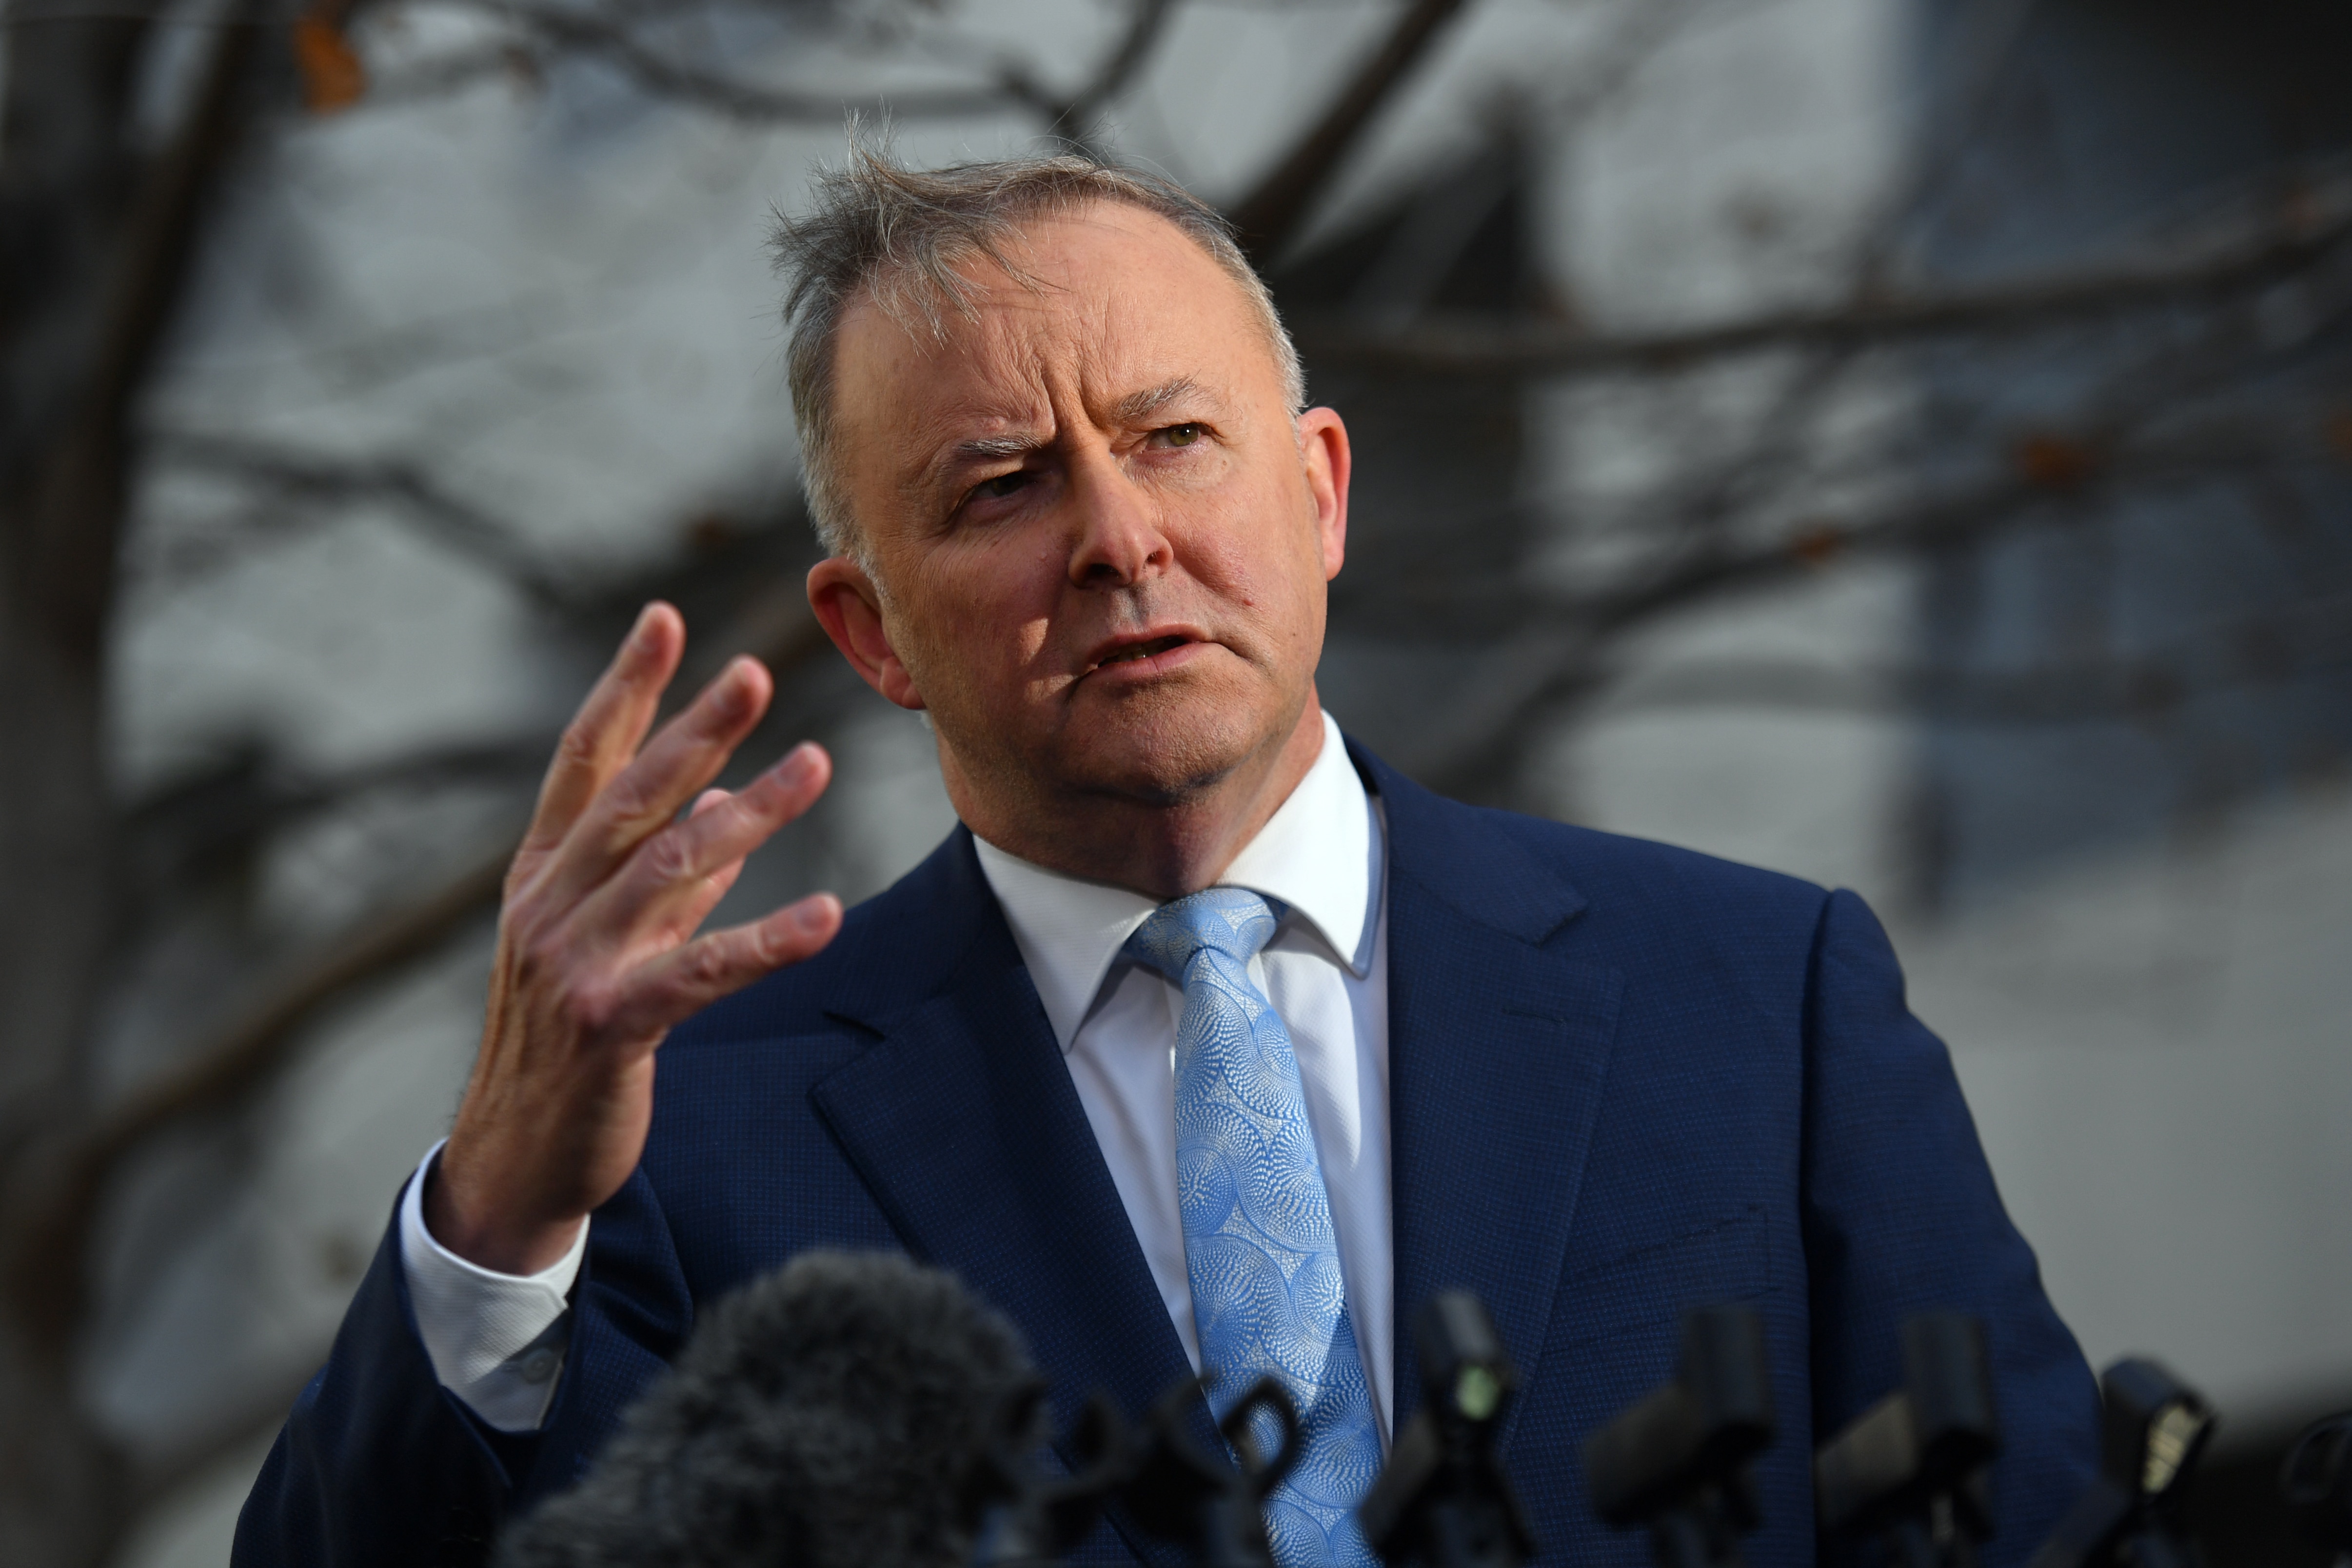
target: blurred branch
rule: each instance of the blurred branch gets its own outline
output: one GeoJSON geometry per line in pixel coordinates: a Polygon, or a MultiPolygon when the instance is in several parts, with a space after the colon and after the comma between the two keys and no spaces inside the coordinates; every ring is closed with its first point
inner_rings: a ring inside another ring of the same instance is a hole
{"type": "Polygon", "coordinates": [[[1365,60],[1320,117],[1246,195],[1229,209],[1229,215],[1252,260],[1264,267],[1297,230],[1348,153],[1401,82],[1427,52],[1439,33],[1462,9],[1465,0],[1412,0],[1380,47],[1365,60]]]}
{"type": "Polygon", "coordinates": [[[2022,527],[2089,515],[2091,504],[2133,485],[2177,483],[2200,475],[2239,474],[2267,464],[2316,460],[2303,453],[2262,445],[2231,450],[2216,444],[2183,450],[2131,447],[2117,436],[2071,444],[2084,455],[2082,465],[2061,472],[2024,457],[2008,475],[1931,497],[1906,499],[1874,516],[1843,522],[1831,518],[1762,541],[1722,538],[1591,594],[1523,597],[1515,616],[1508,603],[1490,603],[1490,616],[1520,627],[1488,660],[1490,672],[1454,710],[1444,731],[1412,761],[1416,776],[1440,791],[1463,791],[1493,773],[1496,757],[1540,710],[1593,690],[1605,673],[1600,651],[1611,639],[1712,597],[1756,589],[1817,571],[1834,559],[1912,554],[1979,543],[2022,527]]]}
{"type": "Polygon", "coordinates": [[[299,1026],[333,998],[431,950],[461,925],[495,903],[511,851],[502,843],[420,900],[364,922],[264,988],[238,1016],[192,1048],[180,1065],[151,1081],[80,1131],[55,1160],[45,1200],[29,1217],[11,1226],[8,1261],[18,1295],[58,1334],[79,1318],[88,1277],[87,1255],[96,1237],[95,1213],[109,1182],[126,1156],[168,1128],[254,1094],[288,1058],[298,1040],[299,1026]]]}
{"type": "MultiPolygon", "coordinates": [[[[1128,25],[1098,67],[1076,90],[1058,95],[1020,60],[999,59],[985,85],[854,95],[773,87],[682,61],[645,43],[624,16],[562,5],[500,0],[488,8],[547,48],[602,58],[649,94],[752,124],[837,124],[862,104],[894,121],[959,119],[1024,110],[1044,121],[1046,134],[1066,133],[1082,143],[1091,139],[1093,120],[1146,64],[1179,0],[1137,0],[1128,25]]],[[[481,50],[451,56],[411,67],[387,83],[386,98],[406,100],[453,88],[485,76],[506,75],[534,62],[521,46],[509,42],[481,50]]]]}
{"type": "Polygon", "coordinates": [[[121,821],[133,910],[169,908],[168,897],[223,873],[240,873],[264,841],[307,819],[345,807],[361,797],[384,791],[428,791],[466,785],[521,784],[538,775],[554,742],[552,733],[521,739],[436,746],[331,773],[291,771],[274,763],[260,744],[244,744],[126,809],[121,821]]]}
{"type": "MultiPolygon", "coordinates": [[[[245,98],[254,61],[255,28],[227,25],[215,33],[199,83],[172,139],[150,171],[126,222],[83,421],[84,428],[106,430],[110,445],[127,425],[129,410],[144,385],[165,331],[189,283],[205,230],[205,214],[244,124],[245,98]]],[[[233,0],[222,18],[232,24],[259,16],[260,6],[250,0],[233,0]]]]}
{"type": "Polygon", "coordinates": [[[2070,660],[2016,669],[1838,665],[1818,660],[1688,659],[1600,677],[1615,683],[1596,702],[1607,713],[1696,707],[1770,708],[1811,712],[1891,714],[1926,713],[1948,721],[2004,724],[2064,723],[2103,719],[2158,720],[2203,695],[2340,673],[2352,666],[2352,595],[2336,595],[2258,616],[2237,618],[2137,656],[2070,660]]]}
{"type": "Polygon", "coordinates": [[[1374,332],[1329,321],[1300,323],[1300,345],[1315,361],[1441,374],[1512,374],[1685,370],[1707,360],[1791,348],[1864,348],[1967,332],[1999,334],[2063,325],[2127,311],[2209,305],[2296,277],[2335,258],[2352,233],[2352,214],[2311,226],[2288,223],[2247,243],[2184,262],[2111,267],[1991,287],[1889,300],[1862,299],[1830,308],[1773,312],[1708,326],[1645,333],[1596,334],[1538,321],[1497,325],[1458,323],[1374,332]]]}
{"type": "Polygon", "coordinates": [[[577,606],[580,593],[550,572],[528,544],[521,529],[451,493],[413,460],[402,458],[339,458],[253,439],[164,431],[152,437],[156,457],[169,464],[235,478],[305,502],[389,501],[436,542],[457,550],[487,565],[543,606],[559,612],[577,606]]]}
{"type": "Polygon", "coordinates": [[[2017,442],[2007,474],[1937,496],[1915,498],[1859,520],[1818,519],[1762,542],[1717,541],[1635,581],[1587,596],[1567,595],[1554,601],[1558,613],[1612,633],[1712,595],[1816,571],[1843,555],[1917,552],[1971,542],[2056,507],[2074,515],[2126,489],[2215,476],[2235,477],[2266,466],[2326,461],[2326,455],[2251,435],[2233,444],[2220,439],[2136,444],[2123,431],[2080,435],[2029,434],[2017,442]]]}
{"type": "Polygon", "coordinates": [[[1969,152],[1981,144],[2002,92],[2013,83],[2020,50],[2044,0],[1988,0],[1949,14],[1950,38],[1944,108],[1931,113],[1926,132],[1905,155],[1898,174],[1874,205],[1874,216],[1864,223],[1851,269],[1863,290],[1873,295],[1885,290],[1889,272],[1916,219],[1953,182],[1969,152]]]}
{"type": "MultiPolygon", "coordinates": [[[[626,75],[643,91],[751,123],[840,124],[856,100],[838,92],[804,92],[765,86],[678,61],[644,44],[624,22],[605,15],[564,6],[501,0],[490,9],[550,47],[599,57],[626,75]]],[[[898,120],[919,120],[981,116],[1030,104],[1018,84],[1002,79],[988,87],[947,89],[875,97],[876,106],[898,120]]],[[[503,66],[510,57],[502,49],[499,57],[503,66]]]]}
{"type": "Polygon", "coordinates": [[[1046,135],[1066,134],[1082,145],[1092,145],[1096,120],[1118,94],[1124,91],[1147,61],[1174,11],[1176,0],[1135,0],[1128,27],[1086,87],[1056,106],[1040,91],[1033,89],[1030,100],[1040,108],[1052,110],[1045,131],[1046,135]]]}

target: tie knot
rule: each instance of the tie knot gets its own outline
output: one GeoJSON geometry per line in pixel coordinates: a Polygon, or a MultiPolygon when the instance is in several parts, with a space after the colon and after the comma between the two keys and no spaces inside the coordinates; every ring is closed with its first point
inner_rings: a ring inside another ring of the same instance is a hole
{"type": "Polygon", "coordinates": [[[1205,949],[1244,965],[1271,940],[1279,918],[1276,905],[1264,896],[1245,889],[1216,886],[1160,906],[1129,938],[1123,951],[1132,961],[1152,969],[1180,985],[1192,959],[1205,949]]]}

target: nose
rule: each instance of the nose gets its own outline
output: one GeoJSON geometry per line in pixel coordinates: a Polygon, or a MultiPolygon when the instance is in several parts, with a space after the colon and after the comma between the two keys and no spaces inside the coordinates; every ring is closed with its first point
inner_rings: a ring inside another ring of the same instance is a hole
{"type": "Polygon", "coordinates": [[[1108,589],[1128,588],[1168,570],[1172,562],[1172,547],[1160,527],[1158,510],[1121,466],[1106,452],[1096,452],[1074,464],[1070,498],[1077,511],[1077,535],[1069,563],[1069,580],[1079,588],[1108,589]]]}

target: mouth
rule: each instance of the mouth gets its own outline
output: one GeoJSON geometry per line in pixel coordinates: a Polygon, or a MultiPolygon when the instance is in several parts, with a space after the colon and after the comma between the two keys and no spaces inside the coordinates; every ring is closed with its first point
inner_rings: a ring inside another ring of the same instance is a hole
{"type": "Polygon", "coordinates": [[[1183,646],[1192,639],[1180,636],[1171,636],[1130,645],[1112,653],[1099,661],[1097,668],[1142,660],[1183,646]]]}
{"type": "Polygon", "coordinates": [[[1176,655],[1180,659],[1185,651],[1202,646],[1204,639],[1188,630],[1109,642],[1097,648],[1084,671],[1085,676],[1128,667],[1146,667],[1138,675],[1171,667],[1157,663],[1176,655]]]}

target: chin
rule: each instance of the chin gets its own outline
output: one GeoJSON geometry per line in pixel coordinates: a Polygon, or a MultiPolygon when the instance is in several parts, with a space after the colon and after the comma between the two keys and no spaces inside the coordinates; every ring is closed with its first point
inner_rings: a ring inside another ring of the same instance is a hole
{"type": "Polygon", "coordinates": [[[1178,805],[1217,784],[1267,745],[1279,717],[1234,700],[1230,693],[1192,693],[1173,701],[1120,703],[1110,713],[1087,715],[1069,731],[1061,770],[1065,779],[1081,788],[1130,796],[1153,805],[1178,805]]]}

